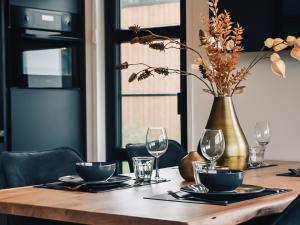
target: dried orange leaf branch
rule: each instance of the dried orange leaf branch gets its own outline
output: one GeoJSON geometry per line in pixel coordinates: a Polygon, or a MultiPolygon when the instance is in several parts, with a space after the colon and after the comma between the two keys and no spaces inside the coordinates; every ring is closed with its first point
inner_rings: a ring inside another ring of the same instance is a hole
{"type": "Polygon", "coordinates": [[[185,76],[193,76],[202,82],[205,86],[204,92],[217,96],[230,96],[244,92],[245,86],[240,86],[240,83],[247,78],[251,70],[256,64],[265,59],[269,58],[271,62],[271,69],[273,73],[281,77],[285,78],[285,63],[277,53],[289,47],[292,48],[291,55],[295,59],[300,60],[300,39],[293,36],[289,36],[284,40],[280,38],[269,38],[265,40],[264,45],[258,53],[251,61],[247,67],[237,68],[241,54],[244,50],[242,45],[244,30],[239,24],[232,21],[230,13],[227,11],[219,12],[218,5],[219,0],[209,0],[208,5],[212,16],[210,18],[206,17],[202,17],[201,21],[205,29],[199,31],[199,39],[201,48],[205,49],[206,55],[205,59],[199,51],[181,42],[168,37],[156,34],[147,29],[141,29],[137,24],[128,28],[137,35],[129,43],[134,44],[139,43],[147,46],[152,49],[160,51],[165,51],[169,49],[174,49],[190,51],[196,55],[194,62],[191,67],[199,72],[199,75],[189,72],[181,70],[164,67],[156,67],[148,65],[144,63],[138,63],[130,64],[126,61],[117,67],[121,70],[133,66],[143,66],[144,68],[137,72],[132,74],[129,78],[129,82],[140,81],[156,75],[160,75],[167,76],[171,74],[177,74],[185,76]]]}

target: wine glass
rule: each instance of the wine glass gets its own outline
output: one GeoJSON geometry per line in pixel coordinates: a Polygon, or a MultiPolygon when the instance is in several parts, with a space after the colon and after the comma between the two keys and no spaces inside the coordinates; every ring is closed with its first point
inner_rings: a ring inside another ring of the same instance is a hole
{"type": "Polygon", "coordinates": [[[154,157],[155,157],[156,166],[156,170],[155,181],[158,182],[165,180],[159,177],[159,170],[158,165],[159,157],[165,153],[167,149],[168,145],[168,140],[165,128],[161,128],[160,127],[156,128],[148,128],[146,138],[146,146],[149,153],[154,157]]]}
{"type": "Polygon", "coordinates": [[[255,137],[258,144],[264,148],[266,148],[266,145],[269,144],[270,140],[270,126],[268,121],[259,121],[261,122],[256,122],[255,127],[255,137]]]}
{"type": "Polygon", "coordinates": [[[225,150],[225,142],[222,130],[220,129],[215,130],[211,129],[204,129],[200,142],[201,151],[203,156],[210,161],[211,169],[215,169],[215,163],[223,154],[225,150]]]}

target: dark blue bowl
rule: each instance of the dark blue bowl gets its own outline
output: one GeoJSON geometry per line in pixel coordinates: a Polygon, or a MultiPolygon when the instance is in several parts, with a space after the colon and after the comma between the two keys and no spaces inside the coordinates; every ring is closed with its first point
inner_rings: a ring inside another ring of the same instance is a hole
{"type": "Polygon", "coordinates": [[[199,177],[202,184],[211,191],[231,191],[242,185],[244,174],[243,176],[243,171],[237,170],[213,170],[215,171],[211,171],[203,173],[199,173],[199,177]]]}
{"type": "Polygon", "coordinates": [[[79,176],[86,181],[102,181],[106,180],[111,177],[114,173],[116,169],[116,165],[115,163],[101,162],[83,162],[81,163],[76,163],[76,170],[79,176]]]}

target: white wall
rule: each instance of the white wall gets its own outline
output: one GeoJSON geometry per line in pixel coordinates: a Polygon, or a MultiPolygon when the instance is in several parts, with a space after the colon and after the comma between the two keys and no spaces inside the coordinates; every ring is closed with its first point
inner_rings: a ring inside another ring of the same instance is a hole
{"type": "MultiPolygon", "coordinates": [[[[300,62],[290,58],[287,51],[283,60],[285,60],[287,69],[287,79],[281,79],[272,74],[269,61],[267,60],[257,65],[251,72],[249,79],[244,83],[247,87],[244,93],[233,98],[238,117],[250,145],[254,145],[253,129],[256,121],[265,120],[269,120],[271,127],[271,135],[272,139],[268,147],[266,154],[266,158],[270,159],[293,160],[300,161],[300,150],[298,141],[300,140],[300,117],[300,105],[298,101],[300,98],[300,62]]],[[[199,140],[202,130],[205,126],[213,99],[213,97],[202,92],[202,87],[199,81],[191,78],[188,83],[188,134],[189,138],[188,140],[189,150],[195,149],[199,140]]],[[[198,35],[199,25],[197,22],[202,10],[202,14],[207,13],[207,1],[203,0],[197,1],[187,1],[188,17],[187,23],[188,29],[187,39],[189,44],[196,48],[198,45],[198,35]]],[[[256,53],[245,53],[240,61],[240,65],[247,64],[256,53]]],[[[188,68],[191,62],[191,56],[188,59],[188,68]]]]}

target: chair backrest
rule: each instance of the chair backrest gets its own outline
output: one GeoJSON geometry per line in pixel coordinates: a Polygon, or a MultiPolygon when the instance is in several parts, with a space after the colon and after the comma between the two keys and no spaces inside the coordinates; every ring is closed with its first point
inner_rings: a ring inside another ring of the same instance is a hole
{"type": "Polygon", "coordinates": [[[0,158],[0,163],[3,176],[5,183],[3,186],[8,188],[39,184],[50,182],[55,182],[58,178],[62,176],[76,174],[75,163],[83,161],[80,155],[74,150],[70,148],[62,147],[64,148],[59,148],[50,150],[30,152],[5,152],[1,153],[0,158]]]}
{"type": "Polygon", "coordinates": [[[298,195],[298,196],[280,215],[275,221],[272,225],[298,225],[300,222],[300,195],[298,195]]]}
{"type": "MultiPolygon", "coordinates": [[[[168,140],[168,148],[165,154],[163,155],[159,158],[159,167],[162,168],[170,167],[174,166],[178,166],[179,162],[187,153],[179,143],[173,140],[168,140]]],[[[148,152],[145,144],[128,144],[127,143],[126,148],[128,159],[129,164],[130,172],[133,172],[133,162],[132,157],[151,156],[148,152]]]]}

